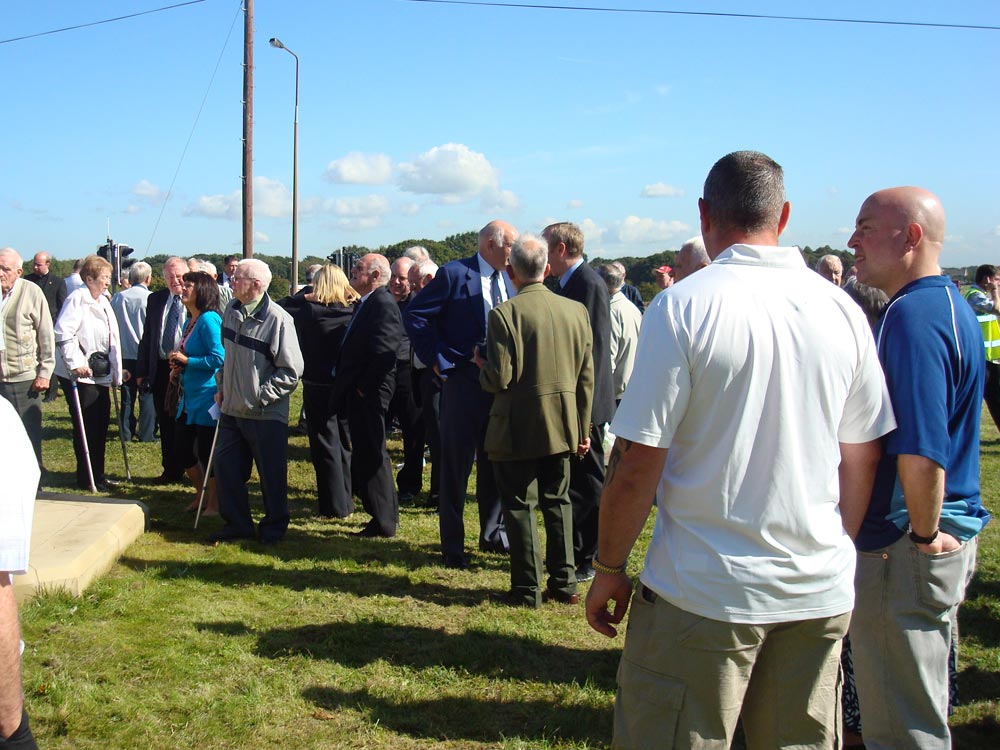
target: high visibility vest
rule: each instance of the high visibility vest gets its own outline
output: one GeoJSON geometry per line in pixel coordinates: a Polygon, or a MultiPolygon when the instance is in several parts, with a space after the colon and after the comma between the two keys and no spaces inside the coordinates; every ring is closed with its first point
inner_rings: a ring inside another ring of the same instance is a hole
{"type": "MultiPolygon", "coordinates": [[[[987,361],[1000,360],[1000,324],[995,314],[977,315],[984,341],[985,357],[987,361]]],[[[977,287],[973,286],[966,290],[963,296],[968,301],[973,294],[982,291],[977,287]]]]}

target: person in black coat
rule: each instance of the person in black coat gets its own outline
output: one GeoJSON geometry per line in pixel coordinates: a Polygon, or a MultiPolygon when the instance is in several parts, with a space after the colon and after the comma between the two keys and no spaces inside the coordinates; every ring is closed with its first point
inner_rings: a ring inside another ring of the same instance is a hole
{"type": "Polygon", "coordinates": [[[334,380],[333,371],[339,357],[345,332],[351,320],[353,306],[359,296],[351,287],[344,272],[337,266],[327,265],[320,268],[313,277],[311,291],[307,292],[292,315],[304,362],[303,381],[303,405],[311,458],[316,474],[319,515],[326,517],[346,518],[355,510],[352,495],[350,441],[346,412],[338,411],[334,403],[334,380]]]}
{"type": "Polygon", "coordinates": [[[351,471],[353,489],[373,519],[357,534],[361,536],[394,537],[398,526],[398,499],[386,446],[385,415],[394,389],[396,354],[402,334],[402,325],[398,306],[386,287],[390,277],[390,265],[384,256],[372,253],[362,257],[351,270],[351,286],[361,297],[343,338],[334,378],[334,401],[339,412],[346,407],[352,444],[351,471]]]}
{"type": "Polygon", "coordinates": [[[563,222],[548,226],[542,233],[548,244],[551,273],[559,279],[554,291],[560,295],[579,302],[587,309],[593,334],[594,388],[589,451],[580,461],[571,461],[570,497],[573,508],[573,528],[574,550],[578,582],[594,578],[592,563],[597,547],[598,508],[604,481],[604,456],[603,443],[606,425],[614,415],[615,405],[610,356],[610,300],[605,283],[594,269],[583,258],[584,237],[577,225],[563,222]]]}
{"type": "Polygon", "coordinates": [[[47,301],[51,317],[54,324],[67,295],[65,285],[62,278],[50,272],[51,257],[45,252],[37,252],[33,260],[33,272],[23,278],[38,285],[41,289],[47,301]]]}

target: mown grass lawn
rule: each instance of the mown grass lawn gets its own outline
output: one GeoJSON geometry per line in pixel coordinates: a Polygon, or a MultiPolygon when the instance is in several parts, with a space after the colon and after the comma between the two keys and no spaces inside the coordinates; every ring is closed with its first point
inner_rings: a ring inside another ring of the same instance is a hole
{"type": "MultiPolygon", "coordinates": [[[[450,571],[439,565],[437,515],[423,508],[401,508],[401,532],[393,541],[352,538],[368,518],[361,512],[342,522],[315,518],[314,478],[304,436],[291,436],[289,472],[292,525],[284,543],[274,548],[248,543],[211,547],[204,540],[221,522],[205,518],[197,532],[183,509],[193,492],[180,485],[160,489],[143,480],[160,474],[158,445],[131,445],[133,480],[120,494],[148,504],[151,526],[112,570],[79,599],[53,592],[23,607],[25,690],[36,733],[43,748],[461,748],[608,748],[615,676],[621,640],[610,641],[588,629],[581,606],[547,604],[540,611],[514,610],[489,603],[488,594],[508,587],[507,565],[501,556],[476,553],[469,571],[450,571]]],[[[995,523],[982,538],[979,572],[962,613],[962,705],[953,719],[956,748],[990,748],[1000,744],[1000,541],[995,523]]],[[[45,459],[53,488],[72,486],[73,462],[65,400],[46,405],[45,459]]],[[[990,506],[1000,508],[1000,441],[987,416],[983,433],[983,487],[990,506]]],[[[467,505],[467,538],[475,545],[475,504],[467,505]]],[[[120,448],[108,444],[109,472],[118,475],[120,448]]],[[[641,554],[631,562],[638,573],[641,554]]]]}

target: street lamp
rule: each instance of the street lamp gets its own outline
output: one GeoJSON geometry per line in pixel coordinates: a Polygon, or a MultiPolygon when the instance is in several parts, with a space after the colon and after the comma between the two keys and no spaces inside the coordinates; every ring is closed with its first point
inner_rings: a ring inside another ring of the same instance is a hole
{"type": "Polygon", "coordinates": [[[293,51],[288,48],[276,37],[269,40],[270,45],[276,48],[285,50],[295,58],[295,102],[293,148],[293,209],[292,226],[291,293],[294,294],[298,288],[298,258],[297,235],[298,209],[298,109],[299,87],[299,58],[293,51]]]}

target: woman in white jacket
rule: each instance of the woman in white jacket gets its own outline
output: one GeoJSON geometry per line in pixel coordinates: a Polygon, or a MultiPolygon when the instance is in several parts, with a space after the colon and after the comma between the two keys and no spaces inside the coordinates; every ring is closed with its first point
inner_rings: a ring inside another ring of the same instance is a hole
{"type": "Polygon", "coordinates": [[[118,323],[106,293],[111,281],[112,265],[95,254],[83,259],[80,275],[86,285],[69,295],[61,310],[54,329],[57,352],[55,373],[66,395],[73,420],[73,440],[76,459],[76,485],[82,489],[91,489],[87,461],[76,404],[78,396],[95,488],[99,491],[110,492],[116,483],[105,476],[105,451],[110,420],[110,388],[120,386],[123,377],[118,323]],[[75,383],[77,394],[72,393],[75,383]]]}

